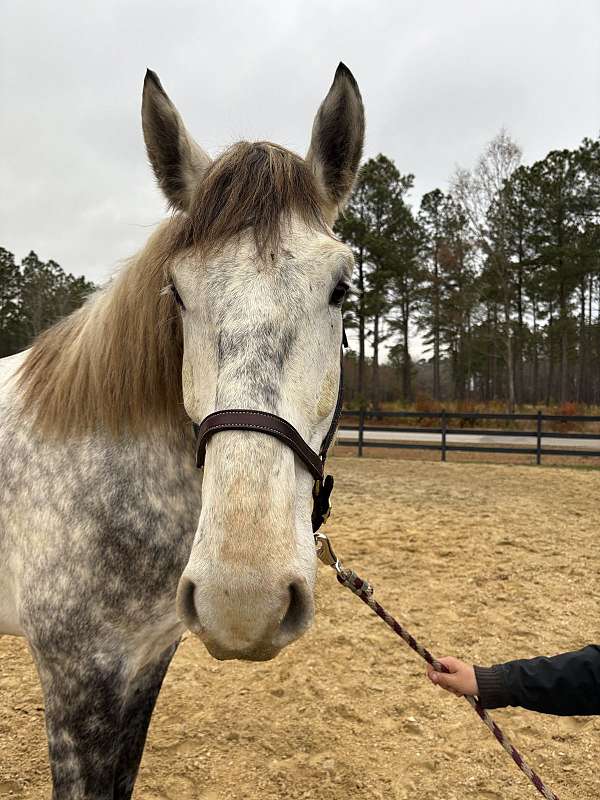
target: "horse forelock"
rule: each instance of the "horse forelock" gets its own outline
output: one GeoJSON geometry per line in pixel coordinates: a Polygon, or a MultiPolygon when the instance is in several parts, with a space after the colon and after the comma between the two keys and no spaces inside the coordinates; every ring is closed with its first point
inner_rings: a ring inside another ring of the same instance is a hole
{"type": "Polygon", "coordinates": [[[323,201],[317,180],[303,158],[284,148],[269,142],[249,142],[242,141],[233,145],[211,164],[204,176],[193,199],[189,219],[188,240],[207,254],[245,231],[251,230],[258,255],[263,258],[278,251],[283,227],[293,217],[302,221],[307,227],[325,231],[326,227],[322,212],[323,201]]]}
{"type": "Polygon", "coordinates": [[[175,256],[193,248],[204,258],[242,233],[251,233],[259,258],[274,257],[280,246],[283,226],[294,217],[313,229],[326,230],[317,181],[302,158],[270,142],[237,142],[212,163],[195,195],[189,214],[178,213],[159,227],[139,254],[131,259],[109,286],[92,295],[83,307],[37,337],[18,373],[22,413],[31,416],[42,433],[62,437],[105,431],[113,434],[140,433],[159,425],[177,431],[186,422],[182,391],[183,337],[181,319],[170,292],[162,291],[170,279],[169,265],[175,256]]]}

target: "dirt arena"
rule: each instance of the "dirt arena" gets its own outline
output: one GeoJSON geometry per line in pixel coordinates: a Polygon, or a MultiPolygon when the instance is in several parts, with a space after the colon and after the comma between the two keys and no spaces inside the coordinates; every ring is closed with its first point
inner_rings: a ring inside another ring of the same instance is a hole
{"type": "MultiPolygon", "coordinates": [[[[214,662],[196,639],[185,638],[171,667],[155,712],[135,796],[139,800],[279,800],[283,798],[425,800],[516,800],[539,797],[464,701],[436,690],[424,679],[424,664],[359,601],[336,583],[332,571],[319,567],[316,622],[311,632],[269,664],[214,662]]],[[[334,516],[326,527],[344,561],[374,583],[377,598],[438,656],[453,654],[483,664],[577,648],[600,638],[600,470],[346,458],[336,458],[330,463],[337,480],[334,516]]],[[[22,641],[6,636],[0,640],[0,797],[39,800],[50,796],[42,701],[29,653],[22,641]]],[[[495,718],[563,800],[594,800],[600,796],[598,761],[600,718],[552,718],[517,709],[493,713],[495,718]]]]}

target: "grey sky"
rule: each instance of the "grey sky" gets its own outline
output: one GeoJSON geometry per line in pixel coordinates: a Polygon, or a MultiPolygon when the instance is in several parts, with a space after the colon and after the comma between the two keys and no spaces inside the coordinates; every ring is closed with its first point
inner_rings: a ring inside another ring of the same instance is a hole
{"type": "Polygon", "coordinates": [[[139,115],[142,82],[146,65],[156,70],[196,139],[213,155],[237,138],[269,138],[304,154],[315,110],[328,88],[338,61],[346,61],[360,84],[367,112],[367,157],[382,151],[394,159],[401,171],[416,173],[415,202],[432,187],[445,188],[456,163],[470,166],[484,145],[504,124],[523,148],[525,161],[536,160],[552,148],[576,146],[585,135],[595,135],[600,127],[600,3],[596,0],[477,0],[297,1],[265,2],[178,0],[43,2],[4,0],[0,22],[0,111],[2,119],[0,218],[0,243],[21,258],[32,248],[44,259],[55,258],[66,270],[101,281],[143,243],[153,225],[163,217],[165,205],[153,182],[144,152],[139,115]]]}

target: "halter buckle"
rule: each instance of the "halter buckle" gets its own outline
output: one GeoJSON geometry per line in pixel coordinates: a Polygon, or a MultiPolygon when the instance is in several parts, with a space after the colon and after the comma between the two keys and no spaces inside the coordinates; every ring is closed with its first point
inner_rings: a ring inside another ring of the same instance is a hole
{"type": "Polygon", "coordinates": [[[327,475],[322,479],[317,479],[314,484],[313,489],[313,505],[312,518],[313,532],[316,532],[328,519],[331,513],[331,505],[330,498],[334,483],[332,475],[327,475]]]}
{"type": "Polygon", "coordinates": [[[320,533],[316,533],[314,536],[315,543],[317,550],[317,556],[322,563],[335,569],[338,574],[342,572],[342,566],[332,546],[328,537],[324,534],[320,533]]]}

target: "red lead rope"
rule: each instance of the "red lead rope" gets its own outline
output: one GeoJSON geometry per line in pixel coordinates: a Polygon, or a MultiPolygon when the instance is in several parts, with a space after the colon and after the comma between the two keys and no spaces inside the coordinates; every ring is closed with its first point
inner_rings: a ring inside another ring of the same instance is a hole
{"type": "MultiPolygon", "coordinates": [[[[343,568],[333,550],[327,537],[323,534],[315,534],[319,560],[335,569],[338,581],[349,589],[358,597],[419,655],[437,671],[448,673],[448,668],[440,662],[425,648],[373,598],[373,590],[370,584],[359,577],[355,572],[343,568]]],[[[510,742],[476,697],[464,695],[464,697],[518,767],[528,778],[542,796],[549,800],[559,800],[558,796],[547,786],[540,777],[527,763],[516,748],[510,742]]]]}

